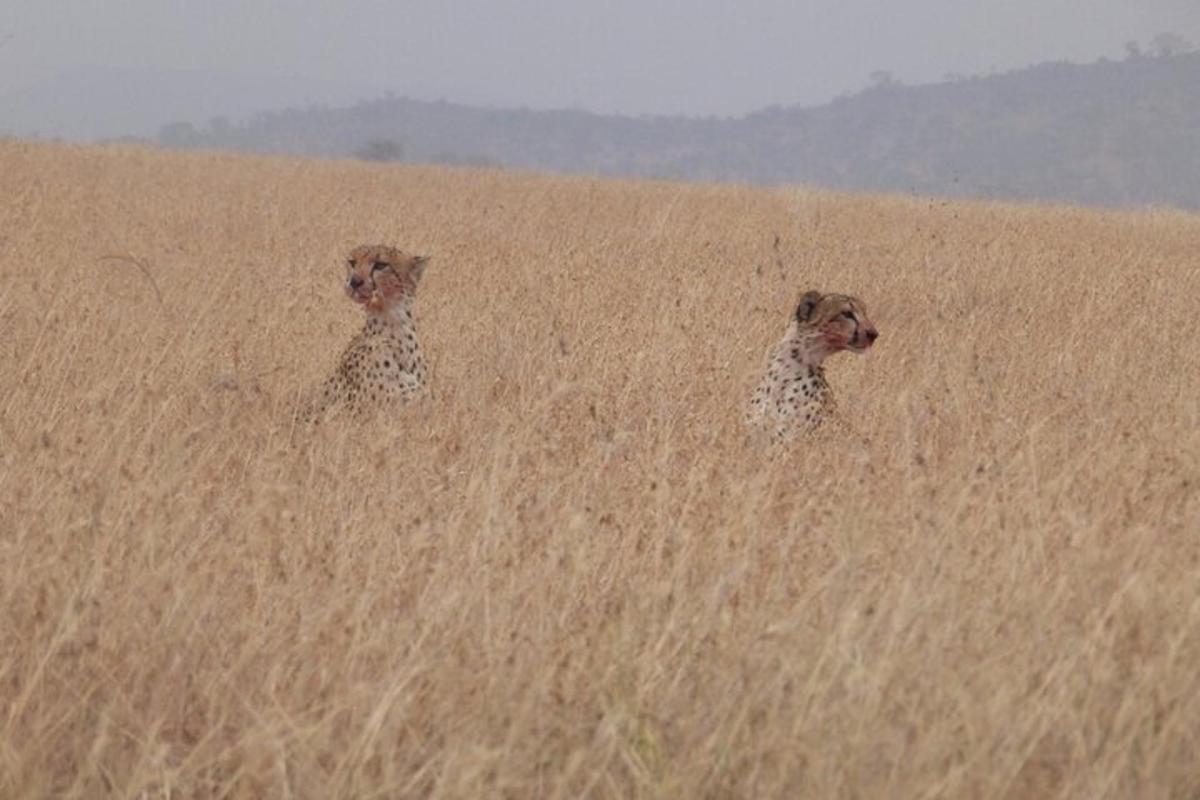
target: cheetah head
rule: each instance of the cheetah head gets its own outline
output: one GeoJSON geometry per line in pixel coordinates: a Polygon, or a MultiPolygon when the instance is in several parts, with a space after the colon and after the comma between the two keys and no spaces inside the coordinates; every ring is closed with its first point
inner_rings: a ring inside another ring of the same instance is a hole
{"type": "Polygon", "coordinates": [[[877,329],[868,317],[865,305],[856,297],[840,294],[823,294],[817,291],[808,291],[802,296],[795,313],[795,320],[801,331],[810,331],[827,355],[844,350],[861,354],[870,348],[879,335],[877,329]]]}
{"type": "Polygon", "coordinates": [[[412,298],[428,260],[427,256],[411,256],[391,247],[380,245],[362,245],[352,250],[346,262],[347,276],[345,290],[348,297],[355,302],[364,306],[368,311],[379,312],[387,310],[396,304],[412,298]]]}

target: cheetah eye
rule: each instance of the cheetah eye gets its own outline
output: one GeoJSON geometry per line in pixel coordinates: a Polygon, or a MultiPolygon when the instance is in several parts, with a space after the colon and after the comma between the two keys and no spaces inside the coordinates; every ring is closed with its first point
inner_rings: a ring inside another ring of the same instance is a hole
{"type": "Polygon", "coordinates": [[[842,312],[841,316],[848,319],[852,321],[857,321],[855,316],[852,311],[847,310],[842,312]]]}
{"type": "Polygon", "coordinates": [[[385,268],[389,266],[386,262],[376,261],[372,263],[372,272],[377,271],[385,268]]]}

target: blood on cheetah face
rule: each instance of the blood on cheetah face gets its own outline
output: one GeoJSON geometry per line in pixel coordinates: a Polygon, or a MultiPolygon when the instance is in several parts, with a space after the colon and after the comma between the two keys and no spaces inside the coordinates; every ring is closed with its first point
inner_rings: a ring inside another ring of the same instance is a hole
{"type": "Polygon", "coordinates": [[[345,290],[348,297],[370,311],[385,311],[398,302],[412,298],[429,257],[408,255],[394,248],[380,245],[362,245],[351,251],[346,263],[347,275],[345,290]]]}
{"type": "Polygon", "coordinates": [[[870,348],[879,335],[877,330],[869,318],[864,304],[855,297],[841,294],[823,294],[817,290],[804,293],[796,310],[796,320],[802,330],[806,329],[816,332],[828,355],[845,349],[860,354],[870,348]]]}

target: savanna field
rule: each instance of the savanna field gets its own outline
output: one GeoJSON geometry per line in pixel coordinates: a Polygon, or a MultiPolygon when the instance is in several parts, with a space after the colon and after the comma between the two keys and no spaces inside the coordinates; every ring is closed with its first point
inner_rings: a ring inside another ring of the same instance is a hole
{"type": "Polygon", "coordinates": [[[0,797],[563,798],[1198,798],[1200,785],[1200,216],[1164,211],[1118,213],[745,188],[5,142],[0,153],[0,797]],[[342,294],[344,253],[367,241],[433,256],[417,295],[416,323],[431,366],[431,396],[384,416],[297,427],[291,409],[331,368],[362,315],[342,294]],[[866,356],[836,355],[826,365],[847,429],[831,427],[777,455],[745,435],[743,406],[800,293],[812,288],[861,296],[882,336],[866,356]]]}

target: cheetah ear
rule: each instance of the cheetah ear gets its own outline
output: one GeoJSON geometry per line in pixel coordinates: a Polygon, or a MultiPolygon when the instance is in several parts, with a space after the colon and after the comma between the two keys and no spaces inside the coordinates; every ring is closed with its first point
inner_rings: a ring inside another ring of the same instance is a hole
{"type": "Polygon", "coordinates": [[[810,290],[803,295],[796,310],[796,319],[801,322],[806,322],[810,319],[815,308],[819,302],[823,299],[823,295],[819,292],[814,290],[810,290]]]}
{"type": "Polygon", "coordinates": [[[429,256],[414,256],[410,268],[410,273],[413,279],[414,283],[420,280],[423,274],[426,265],[430,258],[429,256]]]}

